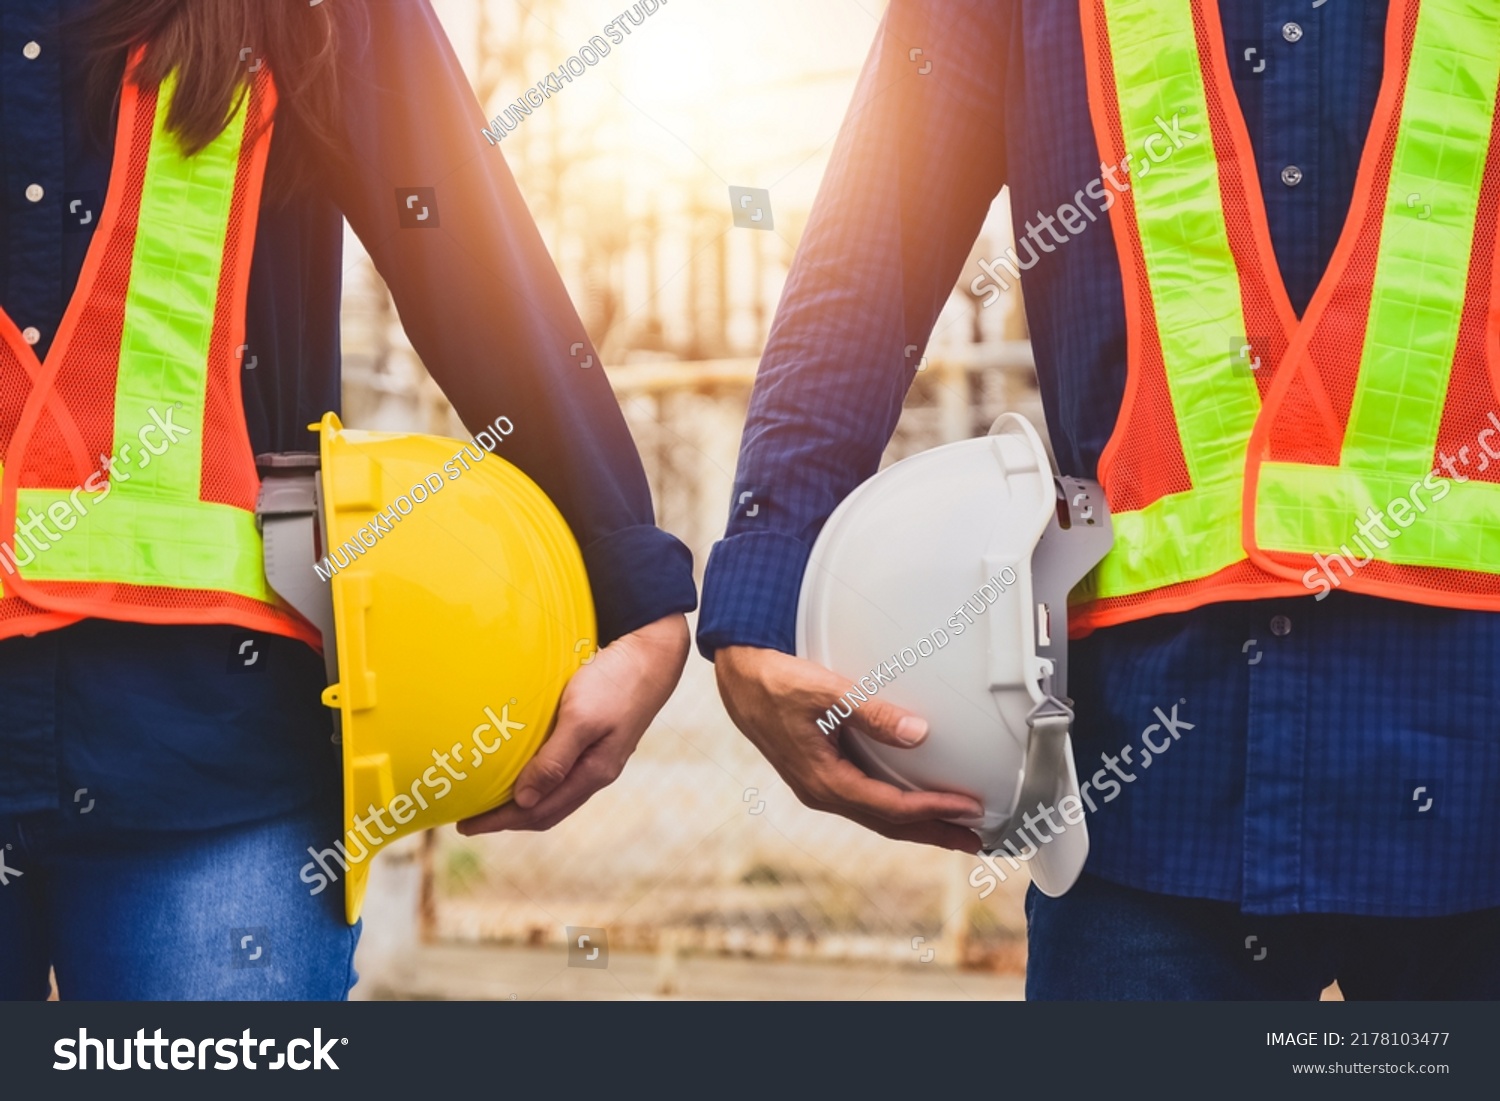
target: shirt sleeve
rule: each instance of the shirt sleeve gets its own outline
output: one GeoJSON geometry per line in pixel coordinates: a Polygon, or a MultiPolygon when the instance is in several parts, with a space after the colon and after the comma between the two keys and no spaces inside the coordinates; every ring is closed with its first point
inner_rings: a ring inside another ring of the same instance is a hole
{"type": "Polygon", "coordinates": [[[933,0],[893,0],[878,29],[793,265],[759,366],[741,446],[728,528],[708,559],[698,637],[699,650],[710,659],[721,645],[750,645],[792,652],[798,591],[811,548],[828,515],[848,493],[877,470],[929,335],[1005,177],[1002,111],[1011,3],[998,1],[960,6],[933,0]]]}
{"type": "Polygon", "coordinates": [[[638,454],[595,351],[502,156],[480,133],[485,124],[479,103],[428,0],[401,3],[367,2],[345,20],[339,48],[342,147],[320,173],[387,284],[412,346],[472,432],[504,415],[515,425],[499,452],[537,482],[566,518],[583,551],[597,612],[600,645],[670,613],[690,611],[696,603],[691,553],[678,539],[656,527],[650,492],[638,454]]]}

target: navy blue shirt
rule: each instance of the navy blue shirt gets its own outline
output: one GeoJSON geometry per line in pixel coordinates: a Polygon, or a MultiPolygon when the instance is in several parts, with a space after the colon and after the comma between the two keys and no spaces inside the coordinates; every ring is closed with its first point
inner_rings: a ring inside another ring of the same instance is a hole
{"type": "MultiPolygon", "coordinates": [[[[308,425],[339,406],[339,312],[343,217],[347,217],[391,291],[412,344],[465,423],[477,429],[504,414],[515,426],[502,453],[540,484],[567,519],[585,555],[603,643],[695,603],[690,552],[656,525],[643,469],[606,378],[577,366],[592,347],[500,153],[482,139],[483,113],[427,0],[374,3],[344,0],[330,7],[345,26],[337,59],[343,106],[333,148],[300,148],[281,131],[273,139],[266,178],[273,182],[297,162],[311,166],[314,185],[287,201],[262,203],[250,280],[243,399],[253,451],[316,450],[308,425]],[[419,187],[437,215],[431,228],[402,228],[402,195],[419,187]]],[[[313,798],[335,772],[329,716],[317,698],[325,680],[321,658],[304,644],[224,626],[163,626],[87,621],[40,637],[0,640],[0,813],[90,807],[91,823],[144,828],[200,828],[279,813],[313,798]]],[[[90,8],[90,0],[5,0],[0,15],[0,306],[45,356],[74,287],[109,184],[111,144],[91,141],[83,94],[84,64],[70,19],[90,8]]]]}
{"type": "MultiPolygon", "coordinates": [[[[1426,916],[1500,905],[1500,617],[1339,594],[1309,598],[1227,603],[1097,631],[1071,649],[1070,691],[1076,701],[1075,754],[1082,779],[1130,745],[1139,753],[1143,731],[1175,708],[1181,738],[1130,781],[1089,817],[1092,873],[1155,892],[1238,902],[1247,912],[1426,916]]],[[[752,396],[733,499],[750,490],[758,508],[738,507],[708,563],[698,643],[706,656],[731,643],[793,650],[797,590],[812,544],[832,508],[877,468],[914,373],[905,347],[925,344],[996,194],[1008,183],[1017,226],[1055,212],[1101,175],[1088,104],[1077,0],[988,0],[983,5],[894,0],[880,28],[782,299],[752,396]]],[[[1385,4],[1219,0],[1234,80],[1255,151],[1276,254],[1294,306],[1304,310],[1332,254],[1350,203],[1360,156],[1382,77],[1385,4]]],[[[1022,281],[1050,437],[1061,469],[1091,477],[1118,416],[1126,375],[1126,328],[1119,262],[1105,216],[1045,253],[1022,281]]]]}

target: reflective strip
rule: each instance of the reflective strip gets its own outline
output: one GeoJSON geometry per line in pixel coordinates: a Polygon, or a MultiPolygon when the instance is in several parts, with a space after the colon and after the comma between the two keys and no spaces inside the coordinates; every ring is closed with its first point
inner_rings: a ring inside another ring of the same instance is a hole
{"type": "Polygon", "coordinates": [[[1365,345],[1341,457],[1342,465],[1420,477],[1431,470],[1463,308],[1476,219],[1500,73],[1500,19],[1493,0],[1421,4],[1395,149],[1365,345]]]}
{"type": "Polygon", "coordinates": [[[127,296],[115,396],[115,455],[126,443],[138,448],[137,433],[151,421],[151,408],[181,402],[178,421],[191,432],[190,446],[174,445],[118,488],[123,495],[165,496],[184,501],[197,501],[200,493],[202,421],[208,358],[245,115],[246,98],[223,134],[195,157],[183,158],[176,139],[165,130],[173,80],[161,89],[144,181],[139,223],[127,296]]]}
{"type": "MultiPolygon", "coordinates": [[[[36,562],[24,569],[26,580],[36,582],[114,582],[169,588],[225,591],[268,602],[273,599],[265,581],[260,538],[253,513],[226,504],[200,503],[188,512],[179,502],[136,497],[117,509],[118,489],[97,505],[90,504],[90,494],[81,493],[78,500],[88,511],[82,514],[69,503],[68,509],[78,522],[47,550],[38,549],[36,562]],[[141,532],[153,537],[148,541],[133,542],[141,532]]],[[[68,502],[72,490],[34,489],[18,491],[18,529],[32,507],[40,514],[56,501],[68,502]]]]}
{"type": "Polygon", "coordinates": [[[1246,557],[1239,539],[1246,446],[1261,403],[1253,377],[1234,369],[1232,342],[1245,336],[1239,277],[1230,246],[1191,9],[1189,3],[1141,3],[1137,0],[1105,0],[1121,125],[1126,150],[1133,154],[1129,179],[1172,404],[1192,489],[1157,501],[1140,511],[1112,514],[1116,543],[1092,580],[1100,597],[1122,596],[1205,577],[1246,557]],[[1144,171],[1146,140],[1179,115],[1182,130],[1199,135],[1144,171]]]}
{"type": "Polygon", "coordinates": [[[1236,481],[1163,497],[1140,510],[1111,514],[1114,536],[1113,549],[1075,591],[1075,600],[1124,595],[1146,591],[1166,585],[1209,576],[1246,558],[1237,519],[1232,525],[1226,517],[1238,517],[1244,488],[1236,481]]]}
{"type": "MultiPolygon", "coordinates": [[[[1428,2],[1421,6],[1387,195],[1368,328],[1339,467],[1267,462],[1260,469],[1254,532],[1258,545],[1268,551],[1328,555],[1353,542],[1369,510],[1384,511],[1432,472],[1464,304],[1478,205],[1500,79],[1500,17],[1490,4],[1428,2]]],[[[1447,496],[1391,538],[1371,529],[1388,547],[1364,540],[1376,559],[1393,564],[1494,572],[1500,562],[1500,485],[1454,481],[1447,496]]]]}
{"type": "Polygon", "coordinates": [[[1286,552],[1331,555],[1346,545],[1362,558],[1372,552],[1378,560],[1399,565],[1491,571],[1500,560],[1500,484],[1469,480],[1464,483],[1433,477],[1434,485],[1447,484],[1449,491],[1440,501],[1424,483],[1424,475],[1389,474],[1267,461],[1261,465],[1256,530],[1258,543],[1286,552]],[[1368,521],[1367,508],[1384,513],[1393,501],[1404,499],[1411,503],[1402,514],[1415,517],[1405,529],[1386,516],[1384,531],[1368,521]],[[1383,549],[1365,535],[1365,552],[1355,542],[1362,520],[1368,531],[1389,545],[1383,549]]]}
{"type": "MultiPolygon", "coordinates": [[[[114,453],[122,478],[111,478],[111,493],[97,504],[25,571],[28,579],[39,581],[91,581],[226,591],[268,602],[275,600],[264,580],[260,537],[250,511],[200,500],[204,406],[210,345],[248,102],[243,96],[226,130],[197,155],[187,158],[165,124],[177,81],[170,75],[159,88],[126,300],[115,394],[114,453]],[[188,435],[157,452],[166,439],[159,428],[149,434],[153,451],[145,449],[141,431],[176,404],[173,419],[188,435]]],[[[17,493],[18,518],[69,497],[70,490],[21,488],[17,493]]]]}

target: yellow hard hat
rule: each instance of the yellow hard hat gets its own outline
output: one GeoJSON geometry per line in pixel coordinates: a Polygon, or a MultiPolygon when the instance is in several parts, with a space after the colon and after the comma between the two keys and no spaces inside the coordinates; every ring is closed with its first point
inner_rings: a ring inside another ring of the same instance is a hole
{"type": "Polygon", "coordinates": [[[549,733],[565,684],[595,649],[594,613],[582,555],[564,519],[540,489],[515,466],[485,449],[436,436],[347,430],[331,412],[318,425],[323,559],[316,571],[331,590],[337,680],[323,692],[323,703],[337,709],[342,739],[346,918],[352,925],[358,918],[374,853],[403,836],[475,815],[509,801],[518,775],[549,733]]]}

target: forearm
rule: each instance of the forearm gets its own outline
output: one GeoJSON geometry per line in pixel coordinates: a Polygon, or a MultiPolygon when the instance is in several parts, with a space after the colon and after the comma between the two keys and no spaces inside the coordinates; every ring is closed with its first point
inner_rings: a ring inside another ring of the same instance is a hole
{"type": "Polygon", "coordinates": [[[873,45],[787,283],[752,394],[734,489],[734,508],[724,539],[714,548],[705,578],[698,644],[706,657],[723,645],[742,644],[791,652],[798,587],[817,533],[837,504],[877,469],[923,349],[1005,175],[1000,117],[1009,4],[956,15],[944,5],[910,0],[892,5],[873,45]],[[909,43],[921,41],[934,61],[926,74],[911,62],[909,43]]]}
{"type": "Polygon", "coordinates": [[[628,429],[591,343],[500,152],[481,141],[482,112],[429,6],[367,4],[368,32],[347,45],[342,169],[332,173],[337,200],[389,286],[411,343],[466,425],[475,431],[504,415],[514,427],[497,452],[536,481],[562,513],[582,548],[594,592],[601,644],[694,603],[690,553],[676,538],[656,528],[648,484],[628,429]],[[400,191],[428,187],[415,201],[430,210],[422,225],[403,224],[400,191]]]}

